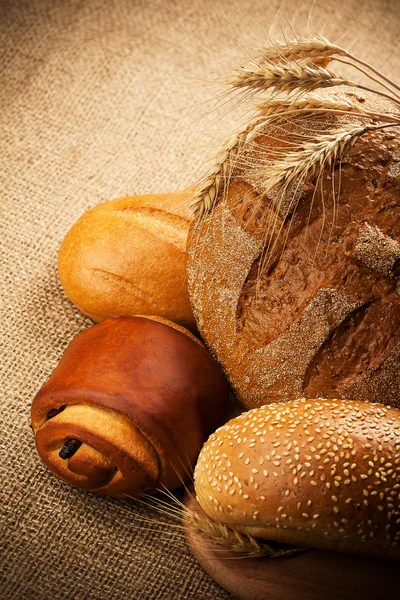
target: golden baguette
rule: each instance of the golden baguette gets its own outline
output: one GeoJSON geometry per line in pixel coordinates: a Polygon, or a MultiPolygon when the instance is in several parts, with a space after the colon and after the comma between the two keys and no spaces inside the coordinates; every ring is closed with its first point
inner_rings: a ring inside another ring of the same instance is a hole
{"type": "Polygon", "coordinates": [[[86,212],[70,229],[61,245],[58,258],[59,276],[66,295],[82,312],[97,321],[116,316],[145,315],[158,315],[178,323],[192,330],[196,328],[189,301],[186,278],[186,240],[192,217],[188,207],[193,195],[191,190],[181,192],[123,197],[101,204],[86,212]]]}

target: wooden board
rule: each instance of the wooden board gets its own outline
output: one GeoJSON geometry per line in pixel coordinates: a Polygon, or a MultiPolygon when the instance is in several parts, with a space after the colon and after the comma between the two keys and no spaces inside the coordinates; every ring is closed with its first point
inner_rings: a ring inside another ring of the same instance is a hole
{"type": "MultiPolygon", "coordinates": [[[[204,536],[198,534],[186,525],[186,534],[191,550],[205,571],[221,586],[241,600],[377,600],[385,598],[390,599],[399,597],[400,577],[400,563],[319,550],[312,550],[288,557],[275,559],[267,558],[251,559],[237,558],[234,554],[224,551],[204,536]]],[[[192,510],[201,511],[200,507],[192,497],[187,495],[184,503],[192,510]]]]}

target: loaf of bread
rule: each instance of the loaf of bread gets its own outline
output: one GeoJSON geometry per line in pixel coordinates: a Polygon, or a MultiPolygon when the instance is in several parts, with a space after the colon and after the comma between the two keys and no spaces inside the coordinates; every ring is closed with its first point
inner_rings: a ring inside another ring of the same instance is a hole
{"type": "Polygon", "coordinates": [[[188,295],[186,277],[186,243],[189,226],[192,218],[188,208],[192,195],[191,190],[172,194],[163,194],[131,196],[110,201],[99,205],[85,213],[70,229],[60,247],[58,262],[60,280],[67,296],[82,312],[97,321],[116,316],[156,314],[194,330],[195,324],[188,295]]]}
{"type": "MultiPolygon", "coordinates": [[[[346,126],[362,127],[368,122],[364,117],[314,113],[291,114],[265,121],[255,132],[231,167],[228,183],[193,226],[189,238],[188,281],[193,310],[203,339],[222,366],[239,399],[249,408],[270,402],[298,397],[336,397],[381,402],[400,407],[400,138],[397,129],[383,128],[367,132],[346,148],[336,164],[319,172],[311,170],[288,186],[277,185],[265,193],[260,176],[273,166],[272,156],[283,156],[302,140],[322,139],[346,126]]],[[[399,115],[398,105],[375,95],[347,90],[341,97],[372,112],[399,115]]]]}
{"type": "Polygon", "coordinates": [[[305,547],[323,548],[381,557],[400,559],[400,410],[369,402],[323,399],[315,400],[301,399],[256,408],[233,419],[212,434],[202,449],[195,470],[195,492],[201,508],[212,521],[227,526],[231,530],[271,541],[305,547]]]}
{"type": "Polygon", "coordinates": [[[202,343],[184,328],[157,317],[122,317],[104,321],[77,335],[68,346],[53,374],[40,390],[33,401],[31,417],[38,452],[51,471],[66,482],[89,491],[120,497],[133,496],[161,485],[171,488],[178,486],[189,476],[202,445],[212,431],[224,421],[228,402],[228,387],[223,375],[202,343]]]}

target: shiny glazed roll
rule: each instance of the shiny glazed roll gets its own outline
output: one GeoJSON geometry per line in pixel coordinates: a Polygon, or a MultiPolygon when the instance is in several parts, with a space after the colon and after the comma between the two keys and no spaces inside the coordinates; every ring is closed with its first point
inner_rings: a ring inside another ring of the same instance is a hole
{"type": "Polygon", "coordinates": [[[208,436],[223,420],[228,403],[228,387],[223,375],[201,342],[183,328],[158,317],[122,317],[106,320],[77,335],[69,345],[53,373],[34,398],[31,417],[38,452],[51,471],[63,480],[77,487],[118,497],[149,491],[162,485],[172,489],[188,478],[203,443],[208,436]]]}

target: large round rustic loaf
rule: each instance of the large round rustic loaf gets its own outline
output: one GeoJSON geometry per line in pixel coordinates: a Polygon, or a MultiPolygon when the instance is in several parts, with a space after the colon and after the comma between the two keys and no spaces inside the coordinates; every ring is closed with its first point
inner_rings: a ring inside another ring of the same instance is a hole
{"type": "Polygon", "coordinates": [[[231,530],[267,540],[306,547],[323,548],[400,559],[400,410],[368,402],[322,399],[314,400],[302,399],[263,406],[246,412],[230,421],[209,437],[200,454],[195,471],[195,492],[201,508],[215,522],[228,526],[231,530]]]}
{"type": "Polygon", "coordinates": [[[140,314],[156,314],[178,323],[193,330],[195,326],[188,295],[186,277],[186,240],[192,217],[188,208],[192,195],[191,191],[161,194],[130,196],[103,203],[86,212],[69,230],[60,248],[58,262],[60,280],[67,296],[83,313],[98,321],[111,317],[140,314]]]}
{"type": "MultiPolygon", "coordinates": [[[[201,335],[222,366],[240,400],[248,407],[301,396],[354,398],[400,406],[400,139],[397,127],[367,132],[344,152],[333,168],[299,179],[286,188],[274,187],[264,196],[260,174],[271,167],[270,154],[285,153],[301,139],[313,139],[313,135],[330,133],[349,123],[365,125],[368,120],[346,115],[302,114],[274,118],[257,129],[234,163],[227,184],[212,204],[209,212],[194,223],[189,237],[188,281],[192,305],[201,335]]],[[[398,108],[392,102],[367,93],[344,91],[341,96],[371,111],[398,114],[398,108]]]]}
{"type": "Polygon", "coordinates": [[[224,377],[202,343],[184,328],[158,317],[122,317],[106,320],[77,335],[70,343],[53,373],[36,395],[32,405],[31,418],[38,452],[51,471],[66,482],[89,491],[121,497],[133,496],[160,486],[171,488],[179,486],[189,476],[202,445],[212,431],[225,420],[228,407],[228,387],[224,377]]]}

